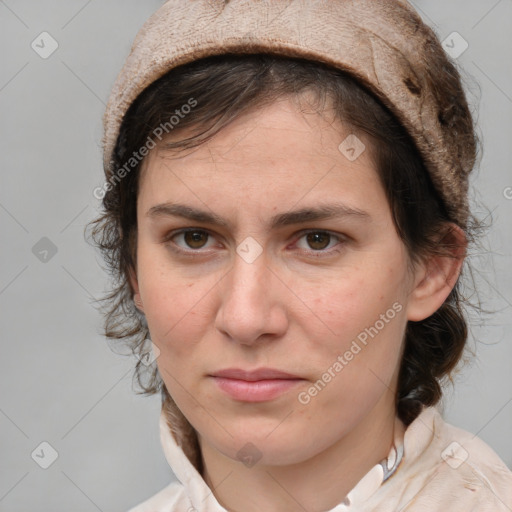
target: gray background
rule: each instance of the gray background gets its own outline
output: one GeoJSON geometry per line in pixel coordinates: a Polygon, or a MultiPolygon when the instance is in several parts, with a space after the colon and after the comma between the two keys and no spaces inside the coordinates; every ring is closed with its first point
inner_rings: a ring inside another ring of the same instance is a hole
{"type": "MultiPolygon", "coordinates": [[[[83,239],[84,225],[97,215],[99,203],[91,191],[103,183],[101,165],[101,118],[110,88],[127,55],[133,38],[145,19],[162,4],[162,0],[0,0],[0,40],[2,55],[0,71],[1,147],[0,219],[2,243],[0,274],[0,300],[2,347],[0,362],[0,511],[125,511],[166,486],[173,477],[161,451],[158,434],[159,398],[134,395],[131,383],[133,359],[112,353],[101,333],[102,320],[91,302],[106,290],[107,279],[100,266],[100,257],[83,239]],[[51,56],[43,60],[30,45],[44,30],[50,33],[60,46],[51,56]],[[58,451],[58,459],[45,471],[30,456],[44,440],[58,451]]],[[[413,3],[442,40],[456,30],[469,44],[468,48],[457,60],[464,74],[472,106],[479,123],[484,149],[480,167],[472,182],[472,194],[492,212],[493,228],[484,242],[487,249],[477,251],[471,258],[477,269],[482,305],[494,313],[487,315],[472,314],[474,324],[470,348],[477,354],[456,378],[455,392],[449,389],[443,404],[447,420],[481,437],[512,467],[512,380],[511,363],[512,241],[510,223],[512,215],[512,142],[512,0],[418,0],[413,3]]],[[[481,217],[490,213],[479,207],[481,217]]]]}

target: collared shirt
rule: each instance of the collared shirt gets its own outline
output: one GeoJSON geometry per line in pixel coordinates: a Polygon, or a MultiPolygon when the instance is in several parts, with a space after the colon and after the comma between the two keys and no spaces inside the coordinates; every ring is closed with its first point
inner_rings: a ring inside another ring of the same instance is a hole
{"type": "MultiPolygon", "coordinates": [[[[445,423],[438,411],[433,407],[427,407],[406,429],[400,428],[401,422],[396,422],[394,444],[387,458],[376,465],[359,481],[342,502],[327,512],[512,512],[512,473],[494,451],[479,438],[463,430],[445,423]]],[[[160,418],[160,438],[165,456],[178,480],[174,482],[141,504],[133,508],[128,512],[226,512],[225,508],[220,505],[200,474],[176,442],[167,425],[163,409],[160,418]]]]}

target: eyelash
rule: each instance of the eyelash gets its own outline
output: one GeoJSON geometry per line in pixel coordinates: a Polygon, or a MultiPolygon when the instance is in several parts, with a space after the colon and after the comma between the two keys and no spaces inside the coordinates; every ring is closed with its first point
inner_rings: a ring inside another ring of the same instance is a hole
{"type": "MultiPolygon", "coordinates": [[[[319,259],[324,256],[329,256],[341,252],[342,248],[338,245],[345,243],[348,237],[326,230],[310,229],[300,231],[296,234],[297,238],[296,241],[298,241],[309,234],[314,233],[318,233],[330,236],[338,240],[338,244],[332,248],[328,250],[323,249],[319,250],[298,250],[301,252],[319,259]]],[[[162,242],[174,252],[183,255],[194,257],[204,256],[204,252],[201,248],[196,250],[192,249],[186,250],[178,246],[173,240],[177,236],[185,234],[189,232],[197,232],[206,234],[213,239],[213,235],[208,230],[197,228],[185,228],[169,233],[162,242]]]]}

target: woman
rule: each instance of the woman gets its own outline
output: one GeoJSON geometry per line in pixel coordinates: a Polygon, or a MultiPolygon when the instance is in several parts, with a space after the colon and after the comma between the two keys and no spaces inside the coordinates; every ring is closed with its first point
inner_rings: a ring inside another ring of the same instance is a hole
{"type": "Polygon", "coordinates": [[[128,342],[139,357],[136,374],[145,392],[162,392],[161,439],[166,457],[179,480],[131,511],[231,511],[454,510],[503,511],[512,509],[512,473],[482,440],[445,423],[434,407],[441,397],[440,383],[459,362],[468,335],[457,284],[474,225],[468,209],[467,182],[477,153],[474,128],[459,77],[433,33],[408,4],[391,0],[261,2],[168,0],[142,28],[115,85],[105,116],[105,186],[97,191],[105,210],[92,233],[118,281],[107,300],[106,336],[128,342]]]}

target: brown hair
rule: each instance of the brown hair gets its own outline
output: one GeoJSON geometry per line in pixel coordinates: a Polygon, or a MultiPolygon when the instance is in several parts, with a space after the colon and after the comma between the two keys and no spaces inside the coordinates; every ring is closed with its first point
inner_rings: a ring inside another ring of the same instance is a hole
{"type": "MultiPolygon", "coordinates": [[[[269,103],[284,95],[298,95],[310,91],[318,101],[318,112],[322,112],[329,99],[336,115],[345,126],[370,141],[370,150],[392,211],[396,228],[413,262],[433,254],[448,255],[453,248],[441,242],[452,221],[433,184],[412,139],[390,111],[370,92],[350,75],[321,63],[266,54],[236,55],[228,54],[201,59],[172,70],[149,86],[131,106],[123,120],[108,176],[124,165],[147,141],[156,128],[167,122],[177,109],[194,99],[197,105],[173,127],[173,133],[190,129],[192,135],[165,146],[176,148],[188,148],[200,145],[241,114],[269,103]]],[[[100,249],[114,280],[112,291],[104,297],[106,336],[112,340],[123,340],[135,354],[142,354],[149,331],[144,317],[134,305],[128,274],[136,263],[136,208],[140,163],[107,191],[103,199],[103,214],[93,222],[92,240],[100,249]]],[[[419,413],[422,407],[437,404],[442,394],[440,383],[455,367],[462,355],[467,336],[458,281],[445,302],[433,315],[422,321],[408,323],[396,397],[397,414],[408,425],[419,413]]],[[[451,101],[438,122],[464,128],[463,133],[475,133],[457,72],[453,67],[443,79],[444,93],[451,101]]],[[[152,394],[161,391],[164,400],[171,400],[156,367],[148,368],[138,360],[134,374],[143,393],[152,394]]],[[[461,226],[471,242],[471,226],[461,226]]],[[[475,145],[476,137],[467,143],[475,145]]]]}

